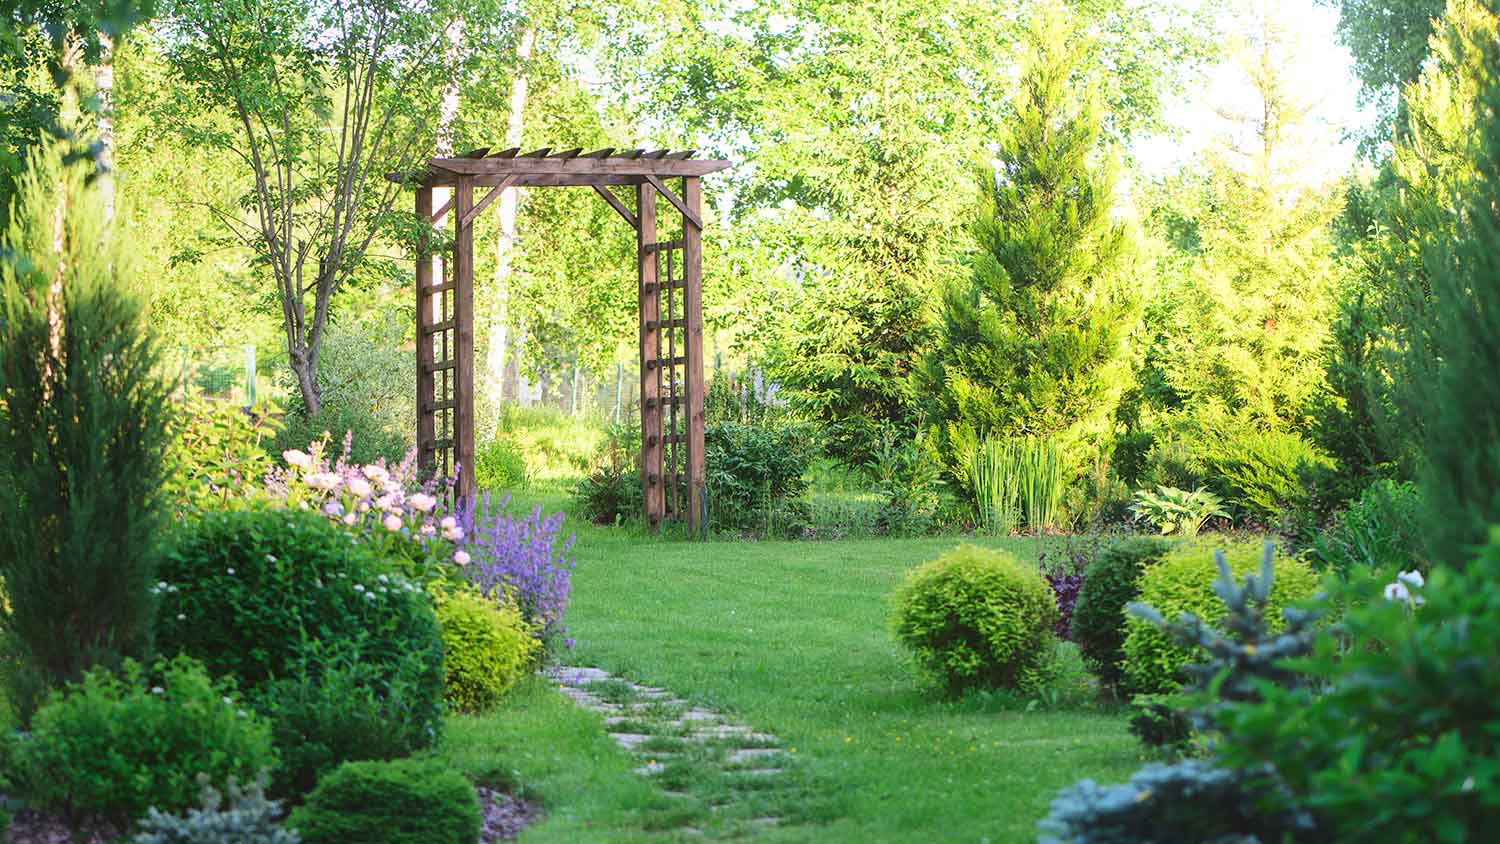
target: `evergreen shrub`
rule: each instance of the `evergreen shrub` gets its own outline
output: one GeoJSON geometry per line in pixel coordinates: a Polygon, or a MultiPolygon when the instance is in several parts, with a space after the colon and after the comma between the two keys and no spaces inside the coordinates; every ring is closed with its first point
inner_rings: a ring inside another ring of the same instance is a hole
{"type": "Polygon", "coordinates": [[[1425,503],[1420,490],[1413,484],[1382,480],[1374,483],[1344,510],[1335,516],[1331,525],[1318,536],[1311,545],[1310,561],[1320,570],[1333,572],[1346,577],[1358,571],[1378,572],[1411,569],[1426,571],[1428,567],[1425,557],[1425,503]]]}
{"type": "Polygon", "coordinates": [[[495,601],[470,588],[451,591],[438,591],[435,597],[438,620],[444,644],[445,697],[450,710],[472,713],[489,709],[535,665],[540,656],[541,646],[515,604],[495,601]]]}
{"type": "Polygon", "coordinates": [[[1125,638],[1126,606],[1137,597],[1137,583],[1143,570],[1166,556],[1173,546],[1171,542],[1149,537],[1125,538],[1108,546],[1086,568],[1072,613],[1071,636],[1102,683],[1114,688],[1122,681],[1123,643],[1125,638]]]}
{"type": "MultiPolygon", "coordinates": [[[[1138,600],[1158,612],[1168,622],[1177,621],[1185,612],[1210,625],[1221,623],[1228,611],[1214,589],[1220,573],[1213,555],[1202,547],[1188,547],[1173,552],[1143,571],[1138,583],[1138,600]]],[[[1173,691],[1181,685],[1183,668],[1199,660],[1201,653],[1173,642],[1172,638],[1143,618],[1131,615],[1125,622],[1126,635],[1122,646],[1124,682],[1136,693],[1161,693],[1173,691]]],[[[1318,588],[1318,576],[1304,560],[1283,556],[1274,562],[1274,585],[1263,610],[1272,631],[1283,629],[1282,611],[1296,602],[1311,598],[1318,588]]],[[[1262,560],[1261,547],[1243,543],[1225,548],[1224,557],[1233,577],[1242,577],[1257,570],[1262,560]]]]}
{"type": "Polygon", "coordinates": [[[913,652],[919,664],[952,693],[971,688],[1020,688],[1028,672],[1036,669],[1047,653],[1058,611],[1051,588],[1037,569],[1019,562],[1012,555],[964,544],[911,571],[894,595],[891,625],[898,640],[913,652]]]}
{"type": "Polygon", "coordinates": [[[31,732],[16,743],[9,756],[19,793],[32,805],[62,813],[76,822],[106,823],[123,830],[153,807],[172,813],[193,806],[200,792],[200,774],[219,787],[232,780],[249,781],[276,764],[269,725],[239,700],[232,680],[213,681],[198,662],[181,656],[170,662],[158,662],[151,671],[128,659],[118,676],[99,667],[88,672],[81,682],[50,694],[33,719],[31,732]]]}
{"type": "Polygon", "coordinates": [[[247,788],[242,788],[233,780],[229,783],[226,797],[205,781],[199,806],[181,815],[168,814],[153,808],[139,825],[137,834],[131,839],[131,844],[299,844],[300,839],[295,832],[278,826],[281,809],[277,802],[267,800],[265,794],[266,779],[263,775],[247,788]]]}
{"type": "Polygon", "coordinates": [[[286,824],[300,833],[303,844],[474,844],[481,829],[480,807],[475,788],[460,774],[433,760],[408,759],[391,762],[356,762],[344,764],[321,781],[302,806],[293,812],[286,824]]]}

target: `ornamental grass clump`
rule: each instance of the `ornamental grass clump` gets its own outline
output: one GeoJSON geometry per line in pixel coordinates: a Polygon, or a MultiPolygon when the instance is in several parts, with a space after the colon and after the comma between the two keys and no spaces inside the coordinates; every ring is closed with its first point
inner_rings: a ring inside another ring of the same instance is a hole
{"type": "Polygon", "coordinates": [[[951,694],[974,688],[1027,688],[1052,642],[1052,628],[1059,614],[1052,590],[1036,568],[1023,564],[1008,554],[964,544],[942,556],[911,571],[893,597],[894,611],[891,623],[896,637],[913,652],[919,664],[951,694]]]}

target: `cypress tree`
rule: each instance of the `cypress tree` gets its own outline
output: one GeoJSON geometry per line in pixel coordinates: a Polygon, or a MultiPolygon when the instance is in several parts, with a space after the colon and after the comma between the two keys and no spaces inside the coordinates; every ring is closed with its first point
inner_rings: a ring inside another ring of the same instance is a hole
{"type": "Polygon", "coordinates": [[[1128,378],[1124,357],[1125,341],[1138,317],[1139,298],[1129,281],[1127,266],[1132,244],[1124,226],[1112,218],[1115,195],[1114,169],[1101,140],[1101,111],[1080,71],[1088,45],[1062,6],[1046,6],[1033,17],[1026,32],[1026,56],[1013,109],[996,144],[995,161],[980,164],[980,202],[972,228],[979,249],[970,276],[943,292],[938,347],[923,364],[921,381],[946,459],[959,472],[969,450],[984,436],[1036,436],[1058,440],[1073,464],[1103,437],[1128,378]]]}

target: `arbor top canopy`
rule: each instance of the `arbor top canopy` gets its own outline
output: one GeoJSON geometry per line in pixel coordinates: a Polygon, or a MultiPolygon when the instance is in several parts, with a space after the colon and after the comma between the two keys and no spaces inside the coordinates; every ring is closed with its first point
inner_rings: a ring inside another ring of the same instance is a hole
{"type": "Polygon", "coordinates": [[[455,157],[430,158],[425,172],[387,174],[387,179],[428,187],[455,186],[461,177],[470,177],[474,186],[593,186],[642,184],[670,177],[696,177],[727,169],[730,161],[692,158],[694,151],[645,150],[641,149],[621,150],[609,148],[586,152],[579,148],[556,151],[546,147],[523,154],[518,147],[492,152],[489,148],[480,148],[455,157]]]}

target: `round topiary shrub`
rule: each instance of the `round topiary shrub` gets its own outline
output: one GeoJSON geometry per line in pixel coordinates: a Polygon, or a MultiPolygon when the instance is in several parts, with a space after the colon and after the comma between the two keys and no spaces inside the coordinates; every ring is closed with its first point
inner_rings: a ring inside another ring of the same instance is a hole
{"type": "MultiPolygon", "coordinates": [[[[1226,607],[1212,589],[1219,572],[1211,551],[1201,546],[1176,550],[1158,563],[1148,567],[1139,580],[1139,601],[1156,609],[1170,622],[1186,611],[1208,623],[1218,623],[1226,615],[1226,607]]],[[[1134,693],[1151,694],[1172,691],[1180,686],[1179,670],[1198,659],[1196,654],[1172,643],[1166,635],[1141,618],[1127,616],[1123,671],[1126,686],[1134,693]]],[[[1274,582],[1266,612],[1268,624],[1274,631],[1283,628],[1282,609],[1312,596],[1317,590],[1319,577],[1304,560],[1280,555],[1274,562],[1274,582]]],[[[1229,568],[1238,581],[1259,569],[1263,548],[1254,544],[1242,544],[1223,549],[1229,568]]]]}
{"type": "Polygon", "coordinates": [[[1071,637],[1100,681],[1110,687],[1118,686],[1121,680],[1127,604],[1136,599],[1138,578],[1147,566],[1163,558],[1173,547],[1172,543],[1158,538],[1136,536],[1108,545],[1086,568],[1071,620],[1071,637]]]}
{"type": "Polygon", "coordinates": [[[183,527],[172,537],[159,570],[157,648],[166,653],[186,653],[206,663],[213,672],[237,677],[258,710],[272,719],[284,764],[275,777],[275,793],[284,794],[311,786],[317,775],[344,760],[402,757],[434,743],[443,715],[443,645],[430,597],[330,520],[309,511],[253,509],[212,513],[183,527]]]}
{"type": "Polygon", "coordinates": [[[234,781],[250,781],[277,764],[268,724],[239,701],[232,680],[213,681],[198,662],[181,656],[170,662],[160,662],[150,671],[128,659],[119,675],[100,668],[87,673],[81,682],[51,694],[33,718],[31,732],[16,740],[6,760],[13,793],[37,807],[63,813],[81,823],[106,823],[122,831],[153,807],[170,813],[196,805],[203,786],[200,775],[219,789],[234,781]]]}
{"type": "Polygon", "coordinates": [[[1051,588],[1036,568],[1022,564],[1009,554],[964,544],[936,559],[913,569],[895,594],[892,627],[897,638],[914,652],[918,662],[952,693],[971,688],[1013,688],[1022,686],[1048,652],[1047,646],[1058,612],[1051,588]]]}
{"type": "Polygon", "coordinates": [[[451,710],[471,713],[485,710],[497,703],[509,689],[527,673],[540,655],[541,645],[515,605],[511,603],[498,604],[472,588],[453,591],[439,590],[434,595],[444,648],[445,698],[451,710]]]}
{"type": "Polygon", "coordinates": [[[286,823],[299,833],[304,844],[474,844],[481,829],[481,813],[475,788],[465,777],[433,760],[404,759],[392,762],[357,762],[344,764],[323,779],[286,823]]]}

